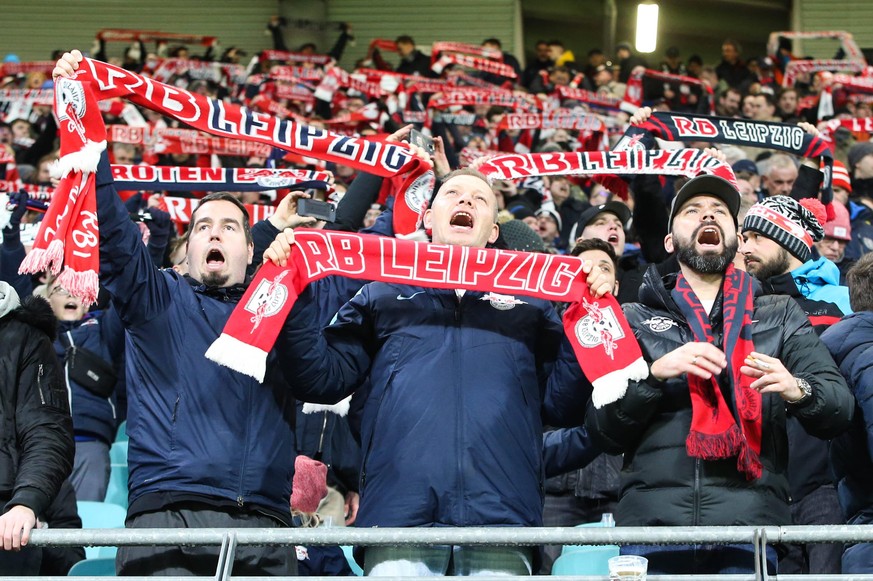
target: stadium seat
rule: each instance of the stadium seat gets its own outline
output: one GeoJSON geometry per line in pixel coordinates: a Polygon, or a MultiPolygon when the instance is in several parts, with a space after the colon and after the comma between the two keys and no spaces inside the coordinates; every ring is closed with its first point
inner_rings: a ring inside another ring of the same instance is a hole
{"type": "Polygon", "coordinates": [[[608,545],[606,546],[581,546],[563,554],[556,559],[552,567],[552,575],[609,575],[608,560],[619,555],[619,547],[608,545]]]}
{"type": "MultiPolygon", "coordinates": [[[[619,548],[617,545],[563,545],[561,556],[562,555],[581,550],[587,550],[593,548],[610,547],[615,549],[617,556],[619,548]]],[[[600,527],[605,526],[602,521],[597,521],[599,522],[585,523],[576,526],[581,528],[600,527]]]]}
{"type": "MultiPolygon", "coordinates": [[[[82,529],[123,528],[127,512],[125,508],[107,502],[77,501],[77,509],[82,522],[82,529]]],[[[116,547],[85,547],[86,560],[102,558],[109,558],[114,559],[116,547]]]]}
{"type": "Polygon", "coordinates": [[[126,420],[119,425],[116,435],[115,442],[124,442],[128,441],[128,438],[126,428],[126,420]]]}
{"type": "Polygon", "coordinates": [[[101,576],[110,577],[116,574],[114,558],[96,558],[94,559],[86,559],[75,564],[68,573],[68,576],[101,576]]]}
{"type": "Polygon", "coordinates": [[[125,509],[128,507],[128,475],[127,452],[128,442],[124,441],[114,443],[110,449],[110,459],[111,463],[110,472],[110,477],[104,502],[115,504],[125,509]]]}
{"type": "Polygon", "coordinates": [[[363,572],[362,568],[358,565],[353,556],[353,546],[343,545],[341,548],[347,560],[350,567],[356,576],[363,576],[363,572]]]}
{"type": "Polygon", "coordinates": [[[110,462],[113,466],[117,464],[126,466],[128,462],[128,443],[125,439],[124,441],[115,441],[110,448],[110,462]]]}

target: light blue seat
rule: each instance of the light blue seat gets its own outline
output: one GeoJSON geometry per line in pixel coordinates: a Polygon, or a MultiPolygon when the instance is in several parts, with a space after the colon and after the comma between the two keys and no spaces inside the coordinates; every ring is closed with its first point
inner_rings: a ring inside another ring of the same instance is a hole
{"type": "Polygon", "coordinates": [[[609,575],[608,560],[619,555],[619,547],[611,545],[605,546],[581,546],[568,552],[564,553],[555,560],[552,567],[552,575],[609,575]]]}
{"type": "Polygon", "coordinates": [[[115,558],[95,558],[81,561],[75,564],[68,573],[68,576],[103,576],[110,577],[115,576],[115,558]]]}
{"type": "MultiPolygon", "coordinates": [[[[616,545],[563,545],[561,556],[562,555],[582,549],[587,549],[601,547],[614,547],[616,551],[620,548],[616,545]]],[[[577,528],[593,528],[605,526],[603,522],[599,521],[598,522],[586,523],[577,525],[577,528]]]]}
{"type": "Polygon", "coordinates": [[[113,465],[128,465],[128,440],[117,441],[110,446],[110,463],[113,465]]]}
{"type": "Polygon", "coordinates": [[[127,461],[128,441],[116,442],[110,447],[110,475],[105,498],[105,502],[115,504],[125,509],[128,507],[128,479],[129,473],[127,461]]]}
{"type": "Polygon", "coordinates": [[[353,546],[343,545],[341,548],[345,556],[350,567],[355,575],[359,576],[363,576],[363,572],[362,568],[358,565],[353,556],[353,546]]]}
{"type": "MultiPolygon", "coordinates": [[[[82,529],[124,528],[127,510],[113,503],[88,501],[77,501],[77,510],[82,522],[82,529]]],[[[85,547],[86,559],[110,558],[114,559],[116,547],[85,547]]]]}
{"type": "Polygon", "coordinates": [[[118,442],[124,442],[128,441],[126,426],[126,420],[124,420],[119,426],[117,430],[115,441],[118,442]]]}

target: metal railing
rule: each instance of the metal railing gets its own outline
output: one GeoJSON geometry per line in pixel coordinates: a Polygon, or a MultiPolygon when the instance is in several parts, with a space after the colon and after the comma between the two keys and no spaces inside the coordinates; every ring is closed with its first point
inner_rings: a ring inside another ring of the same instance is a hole
{"type": "MultiPolygon", "coordinates": [[[[32,531],[30,545],[35,546],[220,546],[215,575],[201,579],[229,580],[266,579],[266,577],[232,577],[232,565],[236,548],[240,545],[285,546],[320,546],[351,545],[374,546],[424,545],[505,546],[631,544],[671,545],[680,544],[749,544],[755,546],[755,573],[736,575],[648,575],[648,581],[680,580],[737,581],[811,581],[811,575],[768,575],[766,569],[766,547],[773,544],[796,543],[873,542],[873,525],[830,525],[824,526],[626,527],[582,528],[524,528],[504,527],[458,528],[449,527],[411,528],[218,529],[41,529],[32,531]]],[[[606,576],[535,576],[522,579],[602,581],[606,576]]],[[[844,580],[873,580],[871,575],[815,575],[815,581],[844,580]]],[[[84,581],[112,579],[107,577],[78,577],[84,581]]],[[[4,577],[9,581],[26,581],[27,577],[4,577]]],[[[43,581],[68,579],[64,577],[41,577],[43,581]]],[[[138,577],[123,577],[129,581],[138,577]]]]}

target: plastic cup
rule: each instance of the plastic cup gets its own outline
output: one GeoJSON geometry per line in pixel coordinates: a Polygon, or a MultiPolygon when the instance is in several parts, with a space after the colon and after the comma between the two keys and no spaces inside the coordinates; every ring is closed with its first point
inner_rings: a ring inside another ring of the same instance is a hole
{"type": "Polygon", "coordinates": [[[647,570],[647,559],[643,557],[634,555],[620,555],[609,559],[608,563],[609,577],[610,581],[645,581],[647,570]]]}

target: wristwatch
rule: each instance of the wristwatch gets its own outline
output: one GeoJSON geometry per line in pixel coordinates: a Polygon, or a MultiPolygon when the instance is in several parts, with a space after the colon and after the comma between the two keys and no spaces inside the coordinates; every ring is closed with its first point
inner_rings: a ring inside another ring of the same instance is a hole
{"type": "Polygon", "coordinates": [[[794,378],[799,389],[801,390],[802,394],[800,398],[796,400],[787,402],[788,404],[792,405],[796,405],[802,403],[806,401],[811,397],[813,392],[812,387],[804,378],[795,377],[794,378]]]}

